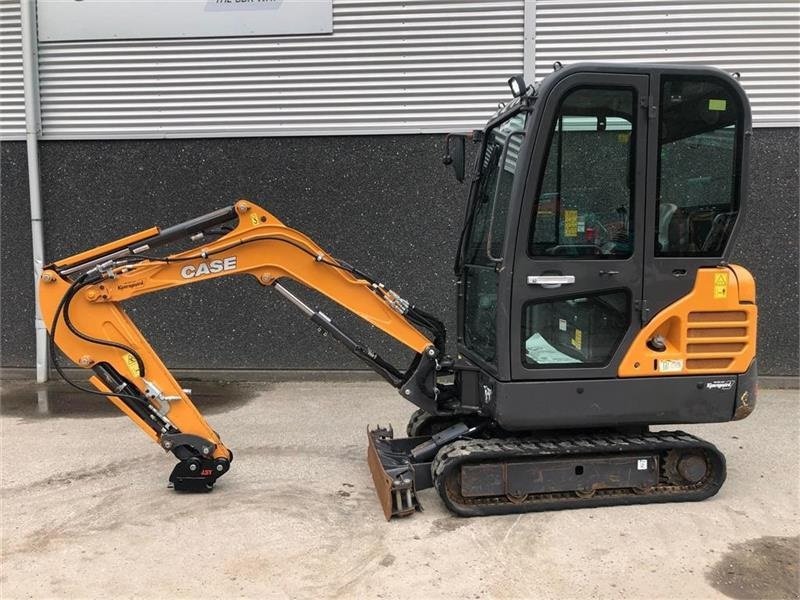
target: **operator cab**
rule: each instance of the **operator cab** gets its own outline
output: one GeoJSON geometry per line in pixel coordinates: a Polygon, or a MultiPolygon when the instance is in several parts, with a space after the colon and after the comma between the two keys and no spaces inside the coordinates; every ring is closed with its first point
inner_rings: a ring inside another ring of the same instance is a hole
{"type": "MultiPolygon", "coordinates": [[[[638,339],[656,314],[687,296],[695,285],[699,269],[725,263],[743,197],[750,127],[749,105],[740,84],[731,76],[715,68],[584,63],[556,70],[536,86],[529,86],[491,120],[485,130],[472,136],[481,143],[472,171],[467,216],[456,263],[459,280],[458,353],[479,369],[478,393],[502,421],[502,394],[514,394],[513,402],[507,401],[506,424],[513,428],[548,425],[567,426],[569,421],[548,423],[531,384],[564,382],[547,388],[549,402],[576,394],[575,380],[606,380],[598,398],[630,393],[619,385],[638,339]]],[[[654,332],[644,351],[654,353],[655,360],[636,361],[635,375],[693,374],[690,360],[659,364],[661,350],[687,349],[675,326],[654,332]]],[[[729,406],[688,414],[678,406],[658,412],[643,408],[628,420],[652,423],[730,420],[729,406]]],[[[695,373],[731,373],[719,363],[705,362],[695,373]]],[[[577,402],[575,420],[586,425],[584,402],[577,402]]],[[[665,384],[662,399],[685,390],[665,384]]],[[[632,410],[611,407],[603,413],[624,415],[632,410]]]]}

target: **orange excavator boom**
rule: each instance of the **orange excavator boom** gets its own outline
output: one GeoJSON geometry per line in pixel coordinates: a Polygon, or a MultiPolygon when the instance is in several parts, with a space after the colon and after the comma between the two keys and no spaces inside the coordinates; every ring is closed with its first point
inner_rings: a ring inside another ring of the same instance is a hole
{"type": "Polygon", "coordinates": [[[396,387],[403,388],[404,396],[422,406],[435,400],[432,373],[444,342],[441,324],[391,290],[343,261],[336,260],[304,234],[288,227],[269,212],[242,199],[229,207],[166,229],[152,228],[46,266],[40,282],[41,308],[53,341],[69,359],[94,373],[89,382],[137,424],[145,433],[180,460],[170,480],[178,490],[210,489],[217,477],[227,471],[233,455],[212,429],[121,306],[124,301],[156,291],[229,275],[250,275],[262,286],[271,286],[302,310],[322,331],[334,337],[396,387]],[[280,281],[291,280],[318,291],[415,352],[415,358],[409,370],[401,371],[339,329],[327,315],[308,306],[280,281]],[[201,243],[194,248],[165,256],[153,255],[155,248],[187,238],[201,243]],[[430,328],[428,336],[419,330],[430,328]]]}

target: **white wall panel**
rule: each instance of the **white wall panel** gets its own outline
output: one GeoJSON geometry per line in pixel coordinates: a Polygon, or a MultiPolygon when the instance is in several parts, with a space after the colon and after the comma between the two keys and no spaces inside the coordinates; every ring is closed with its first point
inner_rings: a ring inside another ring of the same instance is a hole
{"type": "Polygon", "coordinates": [[[23,139],[25,134],[25,115],[23,85],[21,34],[21,21],[19,0],[0,0],[0,136],[4,139],[23,139]]]}
{"type": "Polygon", "coordinates": [[[800,126],[800,2],[796,0],[781,0],[770,2],[735,2],[713,3],[690,0],[584,0],[580,1],[536,0],[535,72],[538,79],[550,72],[554,61],[560,60],[564,65],[582,60],[625,61],[708,64],[731,72],[738,71],[751,102],[755,126],[800,126]]]}
{"type": "MultiPolygon", "coordinates": [[[[409,133],[467,130],[480,125],[509,94],[505,81],[510,74],[522,72],[542,78],[557,59],[567,64],[581,60],[680,62],[715,65],[729,71],[739,71],[752,104],[755,126],[800,126],[800,1],[710,3],[696,0],[333,0],[333,35],[39,43],[43,137],[52,139],[409,133]]],[[[0,0],[0,133],[5,140],[24,136],[19,0],[0,0]]]]}
{"type": "Polygon", "coordinates": [[[44,138],[278,135],[310,135],[343,133],[430,132],[471,129],[482,123],[495,110],[498,100],[510,96],[505,82],[509,74],[523,71],[523,0],[488,0],[479,2],[416,0],[334,0],[334,34],[327,36],[150,40],[40,43],[40,78],[44,138]]]}

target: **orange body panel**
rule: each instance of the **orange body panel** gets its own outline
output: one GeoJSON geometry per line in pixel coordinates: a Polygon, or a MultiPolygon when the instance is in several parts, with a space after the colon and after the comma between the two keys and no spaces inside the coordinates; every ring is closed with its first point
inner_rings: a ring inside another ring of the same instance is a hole
{"type": "Polygon", "coordinates": [[[698,269],[693,291],[654,316],[639,333],[628,350],[618,370],[619,377],[634,377],[671,375],[740,374],[746,371],[755,357],[756,347],[757,309],[755,302],[755,283],[749,272],[741,266],[731,265],[726,267],[698,269]],[[660,333],[666,344],[665,351],[658,352],[649,348],[646,342],[660,333]]]}
{"type": "MultiPolygon", "coordinates": [[[[270,213],[246,201],[239,201],[236,205],[239,222],[234,230],[201,247],[167,257],[170,262],[147,259],[115,270],[114,276],[80,289],[72,300],[69,313],[71,321],[77,329],[88,336],[120,343],[132,348],[141,356],[145,369],[143,378],[133,357],[123,350],[87,341],[73,334],[67,327],[62,313],[53,341],[74,362],[87,369],[98,363],[108,363],[127,378],[144,394],[147,378],[166,396],[174,396],[166,416],[181,432],[200,436],[216,444],[214,458],[229,457],[230,453],[201,415],[120,305],[122,301],[151,292],[227,275],[246,274],[254,277],[263,285],[269,285],[282,278],[290,278],[323,294],[418,353],[431,346],[431,341],[414,327],[365,281],[336,266],[337,262],[305,235],[286,226],[270,213]]],[[[40,303],[43,317],[51,334],[54,316],[71,282],[49,268],[43,274],[40,284],[40,303]]],[[[158,233],[155,228],[67,259],[66,264],[76,264],[76,260],[91,258],[158,233]]],[[[158,435],[115,396],[108,397],[151,437],[156,440],[158,435]]],[[[97,377],[91,377],[92,384],[103,392],[109,391],[97,377]]]]}
{"type": "Polygon", "coordinates": [[[740,303],[746,303],[755,304],[756,300],[756,285],[753,276],[744,267],[737,265],[727,265],[733,271],[737,281],[738,289],[738,294],[740,303]]]}

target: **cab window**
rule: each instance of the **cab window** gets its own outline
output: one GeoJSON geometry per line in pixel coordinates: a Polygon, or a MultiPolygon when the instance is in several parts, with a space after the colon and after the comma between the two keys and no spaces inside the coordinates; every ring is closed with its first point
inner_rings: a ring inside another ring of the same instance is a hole
{"type": "Polygon", "coordinates": [[[635,92],[628,88],[608,88],[588,87],[572,90],[561,102],[550,137],[545,170],[542,176],[534,209],[532,229],[529,240],[529,254],[533,257],[594,258],[628,258],[633,252],[633,198],[635,131],[634,123],[635,92]]]}
{"type": "Polygon", "coordinates": [[[530,302],[524,307],[522,327],[524,341],[522,351],[523,362],[529,368],[582,366],[601,366],[608,363],[612,357],[629,326],[630,302],[629,294],[625,289],[586,295],[580,295],[530,302]]]}
{"type": "Polygon", "coordinates": [[[502,258],[506,221],[511,191],[517,169],[517,159],[522,140],[527,113],[520,113],[489,130],[480,166],[481,170],[476,204],[466,251],[466,262],[470,264],[492,266],[502,258]]]}
{"type": "Polygon", "coordinates": [[[722,256],[738,213],[738,173],[736,169],[741,112],[738,100],[729,85],[719,81],[687,77],[663,77],[661,86],[659,132],[658,185],[658,206],[655,225],[657,230],[655,252],[656,256],[722,256]]]}

